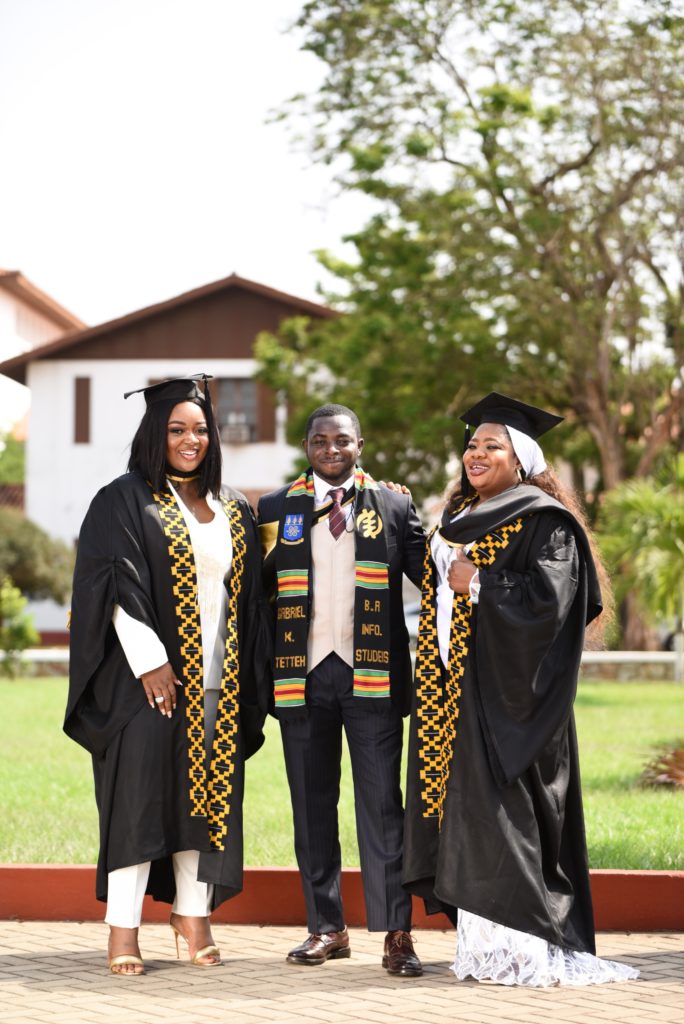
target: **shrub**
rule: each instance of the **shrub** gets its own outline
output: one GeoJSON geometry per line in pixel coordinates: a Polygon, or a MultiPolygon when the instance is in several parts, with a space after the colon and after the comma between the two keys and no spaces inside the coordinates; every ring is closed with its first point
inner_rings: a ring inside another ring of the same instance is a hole
{"type": "Polygon", "coordinates": [[[0,435],[0,484],[23,484],[25,476],[25,444],[10,435],[0,435]]]}
{"type": "Polygon", "coordinates": [[[39,637],[29,616],[23,613],[27,602],[8,576],[0,578],[0,651],[3,655],[0,659],[0,675],[15,676],[21,665],[20,653],[28,647],[39,642],[39,637]]]}
{"type": "Polygon", "coordinates": [[[33,599],[51,598],[62,604],[70,592],[74,558],[73,551],[65,543],[55,540],[16,510],[8,508],[0,508],[0,577],[9,577],[13,584],[26,596],[33,599]]]}

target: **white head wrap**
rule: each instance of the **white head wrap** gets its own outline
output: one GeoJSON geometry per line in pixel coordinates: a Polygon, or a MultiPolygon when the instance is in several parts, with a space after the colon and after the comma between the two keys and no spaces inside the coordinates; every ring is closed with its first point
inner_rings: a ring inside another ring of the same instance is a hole
{"type": "Polygon", "coordinates": [[[526,477],[532,477],[544,471],[547,467],[542,450],[537,441],[521,431],[506,424],[514,451],[524,470],[526,477]]]}

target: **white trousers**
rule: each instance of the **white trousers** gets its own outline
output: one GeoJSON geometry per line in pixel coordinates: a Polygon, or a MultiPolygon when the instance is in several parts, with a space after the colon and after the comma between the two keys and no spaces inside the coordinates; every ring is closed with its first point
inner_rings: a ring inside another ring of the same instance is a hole
{"type": "MultiPolygon", "coordinates": [[[[112,926],[126,928],[138,928],[141,922],[143,902],[150,869],[150,862],[146,862],[108,872],[108,899],[105,923],[112,926]]],[[[173,867],[176,886],[176,894],[172,912],[182,916],[199,917],[210,916],[214,885],[197,880],[199,852],[192,849],[172,854],[173,867]]]]}

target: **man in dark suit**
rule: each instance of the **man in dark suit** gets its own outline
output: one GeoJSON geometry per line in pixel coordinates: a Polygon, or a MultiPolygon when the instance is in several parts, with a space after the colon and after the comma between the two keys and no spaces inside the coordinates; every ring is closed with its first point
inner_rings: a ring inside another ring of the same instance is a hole
{"type": "Polygon", "coordinates": [[[351,758],[359,849],[369,931],[386,932],[382,965],[392,974],[417,977],[423,970],[411,943],[411,900],[401,886],[403,823],[400,771],[403,734],[402,718],[410,707],[411,667],[402,601],[403,573],[419,586],[425,553],[424,533],[409,496],[381,487],[357,465],[364,444],[357,415],[345,406],[328,405],[315,410],[309,418],[303,445],[311,466],[297,480],[259,500],[259,520],[267,581],[276,598],[274,673],[275,712],[280,721],[294,817],[295,848],[306,901],[309,938],[286,956],[289,963],[311,965],[351,955],[340,892],[341,859],[337,810],[341,769],[342,729],[346,734],[351,758]]]}

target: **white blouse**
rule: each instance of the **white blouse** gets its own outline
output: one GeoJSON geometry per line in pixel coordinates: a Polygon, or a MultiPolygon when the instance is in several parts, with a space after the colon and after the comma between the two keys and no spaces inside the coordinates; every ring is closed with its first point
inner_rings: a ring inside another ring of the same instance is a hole
{"type": "MultiPolygon", "coordinates": [[[[204,686],[208,689],[220,689],[223,665],[228,598],[224,580],[232,565],[232,543],[229,521],[219,500],[208,494],[207,502],[214,515],[210,522],[200,523],[183,502],[176,490],[169,484],[183,514],[190,536],[197,576],[199,610],[203,649],[203,664],[204,686]]],[[[161,666],[169,660],[163,643],[151,628],[128,615],[120,605],[116,605],[112,619],[116,632],[132,671],[136,677],[161,666]]]]}

